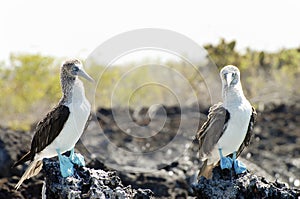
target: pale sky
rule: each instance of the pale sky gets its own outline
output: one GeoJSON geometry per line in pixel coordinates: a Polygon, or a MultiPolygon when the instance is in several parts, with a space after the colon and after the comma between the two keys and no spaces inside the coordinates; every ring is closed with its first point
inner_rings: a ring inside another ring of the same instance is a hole
{"type": "Polygon", "coordinates": [[[209,43],[217,43],[221,37],[229,41],[233,39],[237,41],[237,49],[242,51],[245,47],[260,50],[274,51],[281,48],[300,47],[300,1],[296,0],[292,1],[266,1],[256,0],[246,1],[236,0],[232,1],[228,0],[196,1],[155,0],[147,1],[137,0],[117,1],[113,0],[107,1],[95,1],[53,0],[49,1],[33,0],[10,0],[0,2],[0,60],[7,60],[11,52],[20,52],[39,53],[61,57],[76,57],[85,58],[98,46],[105,41],[118,34],[140,28],[160,28],[175,31],[188,37],[201,45],[209,43]]]}

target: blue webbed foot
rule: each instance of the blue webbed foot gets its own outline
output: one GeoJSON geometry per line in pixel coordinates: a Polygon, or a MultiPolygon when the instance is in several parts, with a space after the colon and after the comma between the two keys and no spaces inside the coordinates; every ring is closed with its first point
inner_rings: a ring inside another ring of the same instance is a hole
{"type": "Polygon", "coordinates": [[[219,148],[220,158],[220,166],[222,170],[225,169],[231,169],[233,164],[233,160],[229,157],[224,157],[222,153],[222,150],[223,149],[219,148]]]}
{"type": "Polygon", "coordinates": [[[81,154],[77,153],[74,153],[74,148],[72,148],[70,154],[70,158],[69,156],[70,161],[74,164],[76,164],[80,166],[85,166],[85,163],[84,158],[81,154]]]}
{"type": "Polygon", "coordinates": [[[55,150],[57,151],[60,164],[60,167],[61,175],[64,177],[72,176],[74,174],[74,170],[73,165],[69,158],[60,154],[60,150],[59,149],[55,150]]]}
{"type": "Polygon", "coordinates": [[[236,159],[236,152],[234,152],[233,155],[233,161],[234,169],[236,174],[241,174],[247,171],[246,166],[240,161],[236,159]]]}

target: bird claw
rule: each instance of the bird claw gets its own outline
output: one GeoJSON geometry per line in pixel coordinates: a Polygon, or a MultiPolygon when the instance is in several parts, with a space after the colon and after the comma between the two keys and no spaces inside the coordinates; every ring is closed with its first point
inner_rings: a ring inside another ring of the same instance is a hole
{"type": "Polygon", "coordinates": [[[222,153],[222,149],[220,148],[219,147],[220,161],[220,166],[222,170],[225,169],[231,169],[233,167],[236,174],[241,174],[247,171],[246,166],[240,161],[236,159],[236,152],[237,151],[233,152],[233,158],[228,157],[224,157],[222,153]]]}
{"type": "Polygon", "coordinates": [[[232,168],[233,160],[229,157],[221,157],[220,162],[220,166],[222,170],[225,169],[231,169],[232,168]]]}
{"type": "Polygon", "coordinates": [[[233,160],[229,157],[224,157],[222,153],[222,148],[219,148],[220,160],[220,166],[222,170],[225,169],[230,169],[232,168],[233,160]]]}
{"type": "Polygon", "coordinates": [[[247,171],[246,166],[240,161],[236,159],[233,161],[233,163],[234,169],[236,174],[241,174],[247,171]]]}
{"type": "Polygon", "coordinates": [[[85,163],[84,158],[81,154],[77,153],[75,153],[71,158],[71,156],[69,157],[71,162],[74,164],[76,164],[80,166],[85,166],[85,163]]]}
{"type": "Polygon", "coordinates": [[[72,164],[76,164],[80,166],[85,166],[85,163],[84,158],[81,154],[75,153],[74,154],[74,149],[72,149],[69,157],[62,155],[61,154],[59,149],[56,150],[57,152],[60,164],[60,168],[61,174],[63,177],[66,177],[74,175],[74,165],[72,164]]]}
{"type": "Polygon", "coordinates": [[[85,163],[84,158],[81,154],[77,153],[74,153],[74,147],[71,151],[70,156],[69,158],[72,163],[75,164],[79,165],[80,166],[85,166],[85,163]]]}
{"type": "Polygon", "coordinates": [[[72,176],[74,174],[74,170],[72,162],[70,161],[68,157],[61,155],[59,155],[60,168],[61,174],[64,177],[72,176]]]}

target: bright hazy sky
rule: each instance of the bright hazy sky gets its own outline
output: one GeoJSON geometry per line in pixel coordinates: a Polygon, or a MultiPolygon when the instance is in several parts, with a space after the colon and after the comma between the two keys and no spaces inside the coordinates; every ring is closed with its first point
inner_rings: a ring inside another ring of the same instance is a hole
{"type": "Polygon", "coordinates": [[[22,1],[11,0],[0,2],[0,60],[7,60],[11,52],[27,52],[34,53],[38,52],[47,55],[53,55],[61,57],[67,56],[84,58],[103,42],[120,33],[140,28],[160,28],[172,30],[182,34],[200,44],[217,43],[222,37],[228,40],[236,39],[238,43],[237,49],[242,50],[248,46],[253,49],[273,51],[285,47],[300,47],[300,1],[296,0],[292,1],[286,0],[282,1],[256,0],[247,1],[237,0],[188,1],[160,0],[143,1],[141,0],[111,1],[90,0],[82,1],[50,0],[52,1],[30,0],[22,1]]]}

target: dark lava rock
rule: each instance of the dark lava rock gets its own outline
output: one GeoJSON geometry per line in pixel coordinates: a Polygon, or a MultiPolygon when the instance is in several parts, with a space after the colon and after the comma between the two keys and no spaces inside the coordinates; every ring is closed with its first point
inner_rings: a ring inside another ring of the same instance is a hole
{"type": "Polygon", "coordinates": [[[15,191],[14,187],[27,167],[27,164],[21,165],[15,168],[12,168],[13,163],[22,156],[26,153],[30,146],[32,136],[32,132],[18,131],[13,130],[5,127],[0,126],[0,199],[28,199],[26,198],[35,199],[41,198],[40,197],[43,183],[42,176],[40,175],[25,181],[19,189],[15,191]]]}
{"type": "Polygon", "coordinates": [[[8,178],[1,178],[0,181],[0,199],[29,199],[27,198],[33,199],[37,199],[41,198],[41,194],[43,182],[42,177],[43,176],[39,175],[38,176],[25,181],[22,185],[18,190],[15,190],[14,186],[15,186],[20,178],[21,177],[12,176],[14,177],[8,178]]]}
{"type": "Polygon", "coordinates": [[[155,198],[188,198],[193,197],[190,186],[192,182],[195,182],[196,177],[195,175],[198,169],[197,164],[193,165],[193,162],[185,156],[178,160],[178,161],[166,166],[162,165],[159,165],[160,168],[156,171],[146,173],[132,172],[118,172],[118,174],[122,180],[124,185],[130,185],[134,188],[138,188],[149,189],[153,191],[155,198]]]}
{"type": "Polygon", "coordinates": [[[281,183],[277,181],[273,182],[268,182],[265,178],[261,177],[248,173],[242,174],[238,176],[232,175],[230,171],[226,170],[222,171],[219,166],[213,169],[213,175],[212,179],[206,179],[205,177],[201,177],[198,182],[192,186],[194,193],[197,198],[204,198],[202,199],[211,198],[224,198],[228,199],[233,198],[244,198],[255,199],[268,198],[289,199],[296,198],[300,197],[300,189],[291,188],[285,183],[281,183]]]}
{"type": "Polygon", "coordinates": [[[116,172],[106,172],[102,170],[98,170],[92,169],[85,167],[79,167],[75,168],[74,176],[63,178],[60,173],[58,161],[49,160],[45,158],[43,166],[43,171],[45,175],[45,183],[43,187],[43,193],[42,191],[43,198],[49,198],[53,199],[58,198],[89,198],[93,199],[104,198],[137,198],[144,199],[149,198],[153,195],[152,191],[140,189],[136,190],[131,188],[131,186],[124,187],[120,179],[116,174],[116,172]]]}
{"type": "Polygon", "coordinates": [[[12,169],[11,166],[13,165],[14,161],[20,158],[26,153],[30,146],[31,138],[31,134],[30,132],[20,131],[15,131],[11,129],[4,127],[0,127],[0,178],[5,177],[9,177],[9,176],[21,174],[23,170],[22,166],[12,169]]]}
{"type": "MultiPolygon", "coordinates": [[[[166,107],[167,116],[165,124],[158,134],[140,140],[134,134],[137,130],[128,126],[128,128],[119,128],[115,119],[113,112],[121,115],[122,124],[127,124],[128,114],[124,109],[99,109],[99,111],[88,127],[86,132],[82,137],[82,142],[77,143],[76,149],[84,156],[88,167],[106,171],[117,170],[124,188],[130,185],[136,192],[135,198],[143,197],[146,191],[140,189],[151,189],[154,193],[154,197],[161,198],[187,198],[194,197],[193,194],[200,194],[195,187],[204,185],[195,184],[193,192],[190,184],[195,183],[199,165],[197,153],[199,147],[191,148],[191,153],[185,154],[187,148],[182,147],[191,144],[194,134],[189,128],[194,125],[201,125],[206,118],[202,113],[199,121],[196,109],[187,107],[179,112],[176,108],[166,107]],[[172,141],[175,136],[180,139],[170,148],[169,153],[158,150],[172,141]],[[134,153],[120,153],[116,148],[121,148],[134,153]],[[137,158],[133,155],[138,152],[146,155],[137,158]],[[146,156],[150,151],[155,151],[152,156],[146,156]],[[177,130],[180,133],[174,134],[177,130]],[[110,142],[115,147],[111,147],[110,142]],[[179,126],[185,127],[179,129],[179,126]]],[[[258,176],[263,176],[274,183],[270,183],[261,177],[246,178],[249,184],[245,185],[251,194],[256,193],[257,185],[265,185],[274,190],[286,189],[287,185],[275,181],[275,179],[289,183],[290,187],[299,188],[300,170],[300,106],[298,101],[292,104],[279,106],[275,104],[266,105],[263,110],[258,109],[258,119],[254,129],[255,134],[249,147],[244,150],[240,157],[250,171],[258,176]],[[255,183],[261,181],[261,184],[255,183]]],[[[25,181],[17,192],[14,187],[29,164],[20,165],[16,168],[11,168],[12,164],[29,150],[33,132],[17,131],[0,126],[0,199],[13,198],[41,198],[44,175],[40,174],[25,181]]],[[[151,123],[156,127],[157,122],[153,121],[147,126],[143,126],[144,131],[138,131],[138,133],[149,133],[152,129],[151,123]]],[[[142,115],[138,115],[137,120],[145,124],[144,118],[149,108],[145,107],[142,115]]],[[[78,168],[78,172],[84,172],[84,168],[78,168]]],[[[84,187],[85,194],[88,187],[84,185],[79,185],[84,187]]],[[[232,182],[236,184],[237,178],[233,178],[232,182]]],[[[231,183],[229,178],[225,182],[231,183]]],[[[128,110],[131,115],[133,110],[128,110]]],[[[293,190],[298,194],[299,190],[293,190]]],[[[204,182],[213,183],[208,180],[204,182]]],[[[201,179],[203,183],[205,179],[201,179]]]]}

